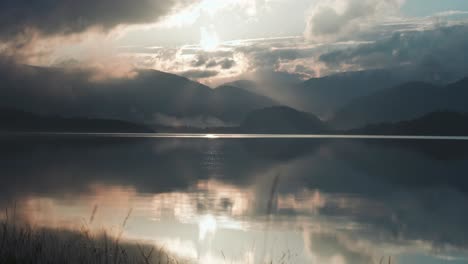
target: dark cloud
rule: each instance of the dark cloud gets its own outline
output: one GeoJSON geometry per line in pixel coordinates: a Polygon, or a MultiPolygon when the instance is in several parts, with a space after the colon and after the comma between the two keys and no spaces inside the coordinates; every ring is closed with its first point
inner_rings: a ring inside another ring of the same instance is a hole
{"type": "Polygon", "coordinates": [[[237,64],[236,63],[234,60],[229,59],[225,59],[220,62],[221,68],[227,70],[225,69],[230,69],[237,64]]]}
{"type": "Polygon", "coordinates": [[[0,0],[0,39],[6,40],[17,37],[21,35],[28,35],[30,31],[36,31],[43,35],[66,35],[74,33],[80,33],[85,31],[92,27],[97,27],[103,30],[109,30],[119,25],[128,24],[136,24],[153,22],[166,15],[176,8],[183,4],[188,4],[190,1],[180,0],[136,0],[132,1],[124,0],[83,0],[79,1],[69,0],[0,0]]]}
{"type": "Polygon", "coordinates": [[[468,55],[465,48],[468,47],[468,26],[460,26],[442,27],[434,30],[397,33],[391,37],[368,44],[364,44],[357,47],[326,53],[320,56],[320,61],[326,64],[330,68],[340,69],[342,65],[353,66],[357,69],[367,69],[395,67],[405,65],[416,65],[427,70],[431,70],[440,74],[450,74],[454,80],[460,78],[467,74],[466,68],[468,67],[468,55]]]}
{"type": "Polygon", "coordinates": [[[308,39],[317,42],[323,42],[352,39],[356,33],[373,26],[376,22],[393,13],[396,13],[403,1],[399,0],[346,0],[341,0],[335,1],[325,0],[318,3],[315,3],[307,19],[307,25],[305,35],[308,39]]]}
{"type": "Polygon", "coordinates": [[[207,68],[212,68],[217,66],[218,64],[216,60],[211,60],[204,66],[207,68]]]}
{"type": "Polygon", "coordinates": [[[211,60],[206,63],[205,67],[208,68],[213,68],[219,66],[222,68],[220,69],[226,70],[230,69],[236,65],[236,62],[232,59],[226,58],[218,61],[216,60],[211,60]]]}
{"type": "Polygon", "coordinates": [[[196,59],[191,62],[191,66],[194,67],[199,67],[205,65],[207,62],[207,57],[202,54],[201,54],[197,56],[196,59]]]}
{"type": "Polygon", "coordinates": [[[197,68],[202,67],[209,68],[213,68],[219,66],[220,66],[223,70],[230,69],[237,64],[236,63],[233,59],[229,58],[234,54],[229,54],[227,58],[221,58],[224,56],[217,56],[213,54],[206,54],[202,53],[197,55],[195,59],[190,63],[191,66],[197,68]]]}

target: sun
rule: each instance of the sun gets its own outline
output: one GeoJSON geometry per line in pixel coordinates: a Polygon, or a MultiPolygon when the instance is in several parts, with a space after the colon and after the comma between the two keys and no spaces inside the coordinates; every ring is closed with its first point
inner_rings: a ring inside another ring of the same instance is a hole
{"type": "Polygon", "coordinates": [[[200,47],[205,51],[213,51],[217,50],[220,44],[220,41],[218,35],[214,29],[213,27],[203,27],[201,28],[201,32],[200,47]]]}

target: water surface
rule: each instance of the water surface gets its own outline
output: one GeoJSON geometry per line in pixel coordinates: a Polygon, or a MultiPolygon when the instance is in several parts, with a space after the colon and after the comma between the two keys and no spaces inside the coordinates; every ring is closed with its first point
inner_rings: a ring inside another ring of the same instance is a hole
{"type": "Polygon", "coordinates": [[[5,135],[1,137],[0,166],[0,207],[8,208],[16,207],[15,218],[42,227],[73,229],[89,223],[92,212],[97,208],[91,224],[96,229],[117,230],[127,214],[131,212],[124,234],[125,239],[140,240],[158,245],[175,254],[202,263],[258,263],[271,260],[275,263],[378,263],[391,257],[392,263],[468,263],[468,178],[468,142],[465,138],[404,137],[325,136],[150,134],[143,135],[121,134],[44,134],[40,135],[5,135]]]}

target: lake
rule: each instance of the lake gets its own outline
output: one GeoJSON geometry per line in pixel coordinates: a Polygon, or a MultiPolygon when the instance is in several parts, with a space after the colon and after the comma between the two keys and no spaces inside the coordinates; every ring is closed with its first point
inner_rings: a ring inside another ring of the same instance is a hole
{"type": "MultiPolygon", "coordinates": [[[[202,263],[310,263],[360,264],[365,263],[468,263],[468,140],[464,138],[375,137],[308,136],[240,135],[146,134],[141,136],[129,134],[46,134],[36,135],[0,135],[0,208],[14,213],[15,220],[39,227],[74,230],[88,224],[94,229],[115,232],[128,217],[122,238],[153,243],[182,258],[202,263]]],[[[0,214],[0,220],[6,218],[6,214],[0,214]]]]}

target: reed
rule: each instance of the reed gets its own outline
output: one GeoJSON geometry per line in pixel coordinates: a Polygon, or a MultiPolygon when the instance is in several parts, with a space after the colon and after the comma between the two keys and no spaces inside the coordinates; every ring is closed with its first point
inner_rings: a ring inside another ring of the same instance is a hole
{"type": "MultiPolygon", "coordinates": [[[[97,210],[97,206],[93,211],[89,221],[79,230],[75,231],[50,229],[44,228],[36,228],[29,225],[20,225],[15,223],[14,219],[9,219],[7,211],[5,220],[0,221],[0,263],[25,264],[30,264],[34,263],[41,264],[62,264],[66,263],[75,264],[128,264],[132,263],[143,264],[174,264],[185,263],[170,255],[161,248],[159,248],[154,245],[126,242],[122,242],[121,238],[123,231],[119,232],[117,236],[111,236],[104,230],[96,234],[89,231],[89,226],[92,222],[97,210]]],[[[131,209],[123,222],[121,228],[123,230],[131,213],[131,209]]]]}

